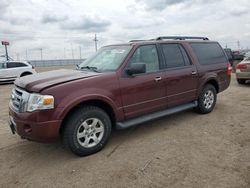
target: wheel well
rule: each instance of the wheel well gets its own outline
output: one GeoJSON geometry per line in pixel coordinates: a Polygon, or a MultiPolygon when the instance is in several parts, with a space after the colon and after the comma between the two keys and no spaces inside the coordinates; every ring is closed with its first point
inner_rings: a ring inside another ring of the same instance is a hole
{"type": "Polygon", "coordinates": [[[80,103],[74,107],[67,113],[62,122],[60,129],[60,134],[61,134],[64,128],[65,123],[66,121],[70,116],[72,114],[77,110],[83,106],[85,105],[94,106],[98,107],[104,110],[109,116],[111,120],[112,126],[114,126],[116,121],[116,119],[115,114],[111,106],[107,103],[101,100],[88,100],[90,101],[85,101],[81,103],[80,103]]]}
{"type": "Polygon", "coordinates": [[[205,86],[206,84],[210,84],[214,86],[216,90],[217,94],[219,91],[219,86],[217,81],[215,80],[208,80],[210,81],[206,82],[205,86]]]}
{"type": "Polygon", "coordinates": [[[28,75],[31,75],[33,73],[29,72],[24,72],[22,73],[21,73],[20,77],[28,75]]]}

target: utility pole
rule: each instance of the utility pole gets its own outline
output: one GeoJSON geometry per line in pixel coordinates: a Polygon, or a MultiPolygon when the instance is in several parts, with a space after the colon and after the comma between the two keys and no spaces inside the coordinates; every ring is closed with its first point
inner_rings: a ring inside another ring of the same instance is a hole
{"type": "Polygon", "coordinates": [[[95,33],[95,37],[93,41],[95,42],[95,49],[97,52],[97,41],[98,43],[97,35],[95,33]]]}
{"type": "Polygon", "coordinates": [[[72,55],[72,59],[74,59],[74,55],[73,46],[71,42],[71,47],[72,55]]]}
{"type": "Polygon", "coordinates": [[[19,55],[19,53],[16,53],[16,58],[18,62],[20,60],[19,55]]]}
{"type": "Polygon", "coordinates": [[[82,59],[81,50],[81,46],[79,46],[79,50],[80,60],[82,59]]]}
{"type": "Polygon", "coordinates": [[[240,50],[240,41],[238,40],[237,42],[238,50],[240,50]]]}
{"type": "Polygon", "coordinates": [[[26,62],[28,59],[28,52],[26,48],[26,62]]]}
{"type": "Polygon", "coordinates": [[[64,59],[66,59],[66,55],[65,48],[64,49],[64,59]]]}
{"type": "Polygon", "coordinates": [[[43,50],[44,49],[40,48],[41,58],[42,61],[43,59],[43,50]]]}

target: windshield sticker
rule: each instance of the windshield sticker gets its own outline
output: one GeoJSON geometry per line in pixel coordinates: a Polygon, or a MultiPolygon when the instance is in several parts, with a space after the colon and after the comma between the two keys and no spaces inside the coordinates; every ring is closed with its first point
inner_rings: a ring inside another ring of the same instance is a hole
{"type": "Polygon", "coordinates": [[[123,49],[116,49],[115,48],[114,53],[124,53],[126,51],[123,49]]]}

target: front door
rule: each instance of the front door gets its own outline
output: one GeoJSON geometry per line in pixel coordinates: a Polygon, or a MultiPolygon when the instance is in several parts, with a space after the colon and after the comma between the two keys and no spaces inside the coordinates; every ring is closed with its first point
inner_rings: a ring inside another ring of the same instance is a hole
{"type": "Polygon", "coordinates": [[[160,66],[157,49],[155,45],[144,45],[137,48],[137,49],[131,58],[128,64],[137,63],[146,63],[146,73],[130,76],[126,75],[120,78],[120,84],[122,96],[122,100],[124,109],[125,117],[127,119],[140,115],[155,111],[166,107],[166,95],[165,78],[165,73],[160,71],[160,66]]]}

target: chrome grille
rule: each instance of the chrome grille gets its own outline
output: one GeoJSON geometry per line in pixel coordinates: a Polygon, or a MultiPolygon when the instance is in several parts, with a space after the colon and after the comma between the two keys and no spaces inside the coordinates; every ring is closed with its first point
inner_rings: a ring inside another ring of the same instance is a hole
{"type": "Polygon", "coordinates": [[[13,89],[11,94],[10,105],[10,106],[14,111],[19,112],[24,112],[25,110],[26,105],[28,101],[29,95],[29,93],[23,90],[16,87],[14,88],[13,89]]]}

